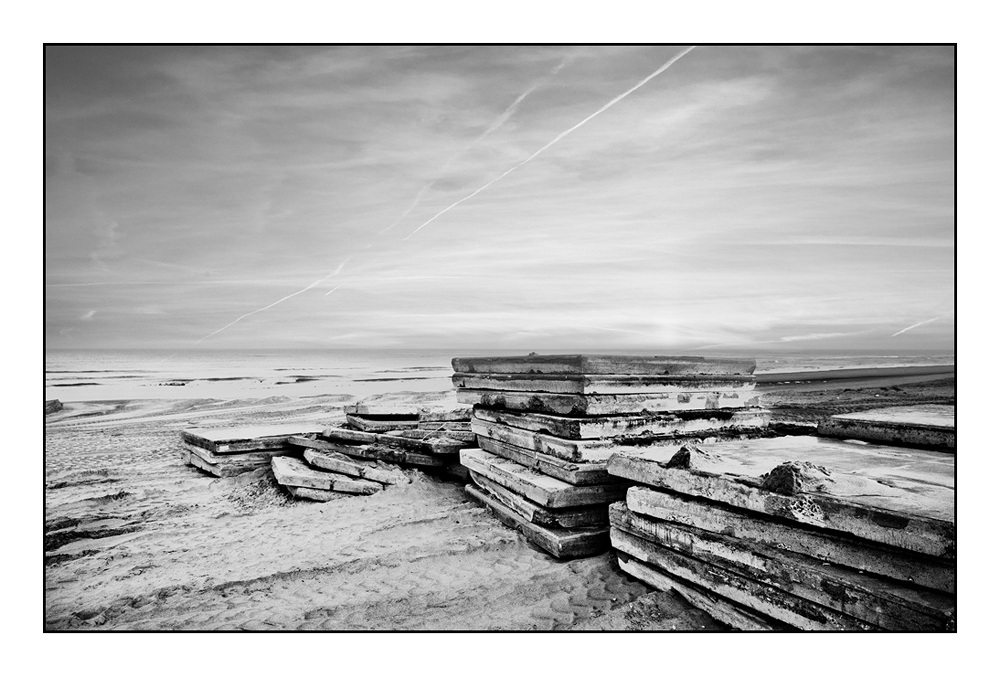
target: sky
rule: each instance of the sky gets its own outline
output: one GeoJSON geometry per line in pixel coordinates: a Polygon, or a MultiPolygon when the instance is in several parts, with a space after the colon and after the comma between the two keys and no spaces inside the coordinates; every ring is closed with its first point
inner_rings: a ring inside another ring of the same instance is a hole
{"type": "Polygon", "coordinates": [[[750,47],[680,46],[388,47],[47,47],[45,69],[45,335],[47,348],[457,348],[775,351],[792,350],[952,351],[955,326],[955,61],[952,47],[750,47]]]}

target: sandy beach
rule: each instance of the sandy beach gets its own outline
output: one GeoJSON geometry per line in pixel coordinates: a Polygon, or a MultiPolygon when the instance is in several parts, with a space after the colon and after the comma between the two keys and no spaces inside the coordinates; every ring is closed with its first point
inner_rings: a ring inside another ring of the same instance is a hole
{"type": "MultiPolygon", "coordinates": [[[[722,630],[722,626],[669,593],[659,593],[620,571],[609,554],[570,561],[554,561],[468,499],[457,481],[407,469],[410,482],[373,495],[320,503],[294,500],[277,485],[266,469],[227,479],[215,479],[181,462],[179,434],[183,428],[303,421],[342,422],[347,393],[304,397],[280,396],[250,399],[161,399],[71,402],[45,419],[45,627],[49,630],[393,630],[722,630]]],[[[809,426],[825,415],[898,404],[955,403],[954,370],[917,374],[870,369],[846,379],[826,379],[822,373],[772,380],[758,386],[776,419],[809,426]]],[[[452,397],[451,392],[413,392],[405,396],[424,403],[452,397]]]]}

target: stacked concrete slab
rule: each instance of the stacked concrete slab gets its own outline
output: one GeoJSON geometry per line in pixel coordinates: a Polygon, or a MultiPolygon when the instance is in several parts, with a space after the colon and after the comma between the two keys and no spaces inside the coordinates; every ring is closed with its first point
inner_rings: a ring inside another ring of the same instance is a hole
{"type": "Polygon", "coordinates": [[[368,495],[376,493],[391,485],[408,483],[409,479],[397,466],[377,461],[352,458],[336,452],[305,448],[302,459],[286,456],[271,458],[271,467],[276,480],[295,497],[323,502],[356,495],[368,495]]]}
{"type": "Polygon", "coordinates": [[[598,554],[609,547],[608,505],[624,496],[627,483],[608,474],[607,463],[616,449],[655,442],[680,444],[687,439],[730,435],[760,429],[768,423],[767,411],[756,408],[754,360],[712,360],[694,357],[652,357],[589,355],[532,355],[518,357],[456,358],[452,361],[459,402],[474,405],[472,424],[479,448],[461,451],[461,463],[470,471],[473,482],[466,487],[470,496],[490,509],[502,522],[521,531],[530,541],[559,558],[598,554]]]}
{"type": "Polygon", "coordinates": [[[851,630],[944,631],[954,629],[955,596],[954,455],[932,451],[811,436],[799,436],[691,444],[679,449],[651,447],[632,454],[614,454],[608,463],[611,475],[640,484],[629,488],[625,501],[610,506],[611,540],[623,570],[661,590],[674,590],[724,623],[746,630],[851,630]]]}
{"type": "Polygon", "coordinates": [[[289,424],[220,428],[194,428],[181,431],[182,450],[186,463],[217,477],[229,477],[270,465],[272,458],[297,454],[298,450],[287,441],[292,436],[318,432],[323,427],[313,424],[289,424]]]}
{"type": "Polygon", "coordinates": [[[306,460],[314,464],[319,459],[335,459],[342,465],[349,460],[357,464],[376,464],[380,467],[413,467],[445,474],[457,474],[464,479],[458,459],[460,449],[472,441],[470,428],[471,408],[457,406],[420,406],[383,396],[377,396],[344,408],[347,419],[347,425],[327,428],[318,434],[292,437],[290,443],[305,450],[306,460]]]}

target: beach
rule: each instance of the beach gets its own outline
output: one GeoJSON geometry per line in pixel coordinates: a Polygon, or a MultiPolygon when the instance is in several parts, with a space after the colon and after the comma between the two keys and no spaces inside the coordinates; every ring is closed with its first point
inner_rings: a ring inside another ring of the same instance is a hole
{"type": "MultiPolygon", "coordinates": [[[[62,409],[45,417],[45,628],[57,630],[723,630],[711,618],[671,594],[657,592],[622,572],[610,554],[560,562],[535,548],[468,499],[458,481],[408,468],[410,482],[375,494],[319,503],[291,499],[265,469],[218,480],[182,463],[179,432],[186,428],[298,422],[343,423],[343,406],[373,392],[395,392],[402,399],[426,404],[451,402],[453,390],[412,387],[440,383],[445,366],[418,363],[391,367],[390,380],[360,381],[321,392],[293,392],[286,387],[312,388],[313,381],[275,385],[243,374],[254,385],[225,392],[242,397],[204,397],[189,385],[170,386],[143,372],[155,397],[64,400],[62,409]],[[183,390],[185,397],[166,398],[166,389],[183,390]]],[[[758,388],[776,420],[807,426],[826,415],[901,404],[955,404],[954,367],[905,364],[854,365],[855,372],[845,376],[846,363],[833,371],[807,364],[761,380],[758,388]]],[[[90,387],[47,386],[46,397],[90,387]]],[[[357,379],[379,378],[377,368],[363,368],[357,379]]],[[[224,371],[208,378],[228,378],[224,371]]]]}

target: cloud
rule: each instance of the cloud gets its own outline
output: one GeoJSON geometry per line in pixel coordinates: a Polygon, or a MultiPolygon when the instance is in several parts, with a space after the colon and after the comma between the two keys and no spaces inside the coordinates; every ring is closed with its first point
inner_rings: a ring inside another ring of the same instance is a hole
{"type": "Polygon", "coordinates": [[[78,319],[84,321],[92,321],[97,311],[95,310],[90,310],[78,319]]]}

